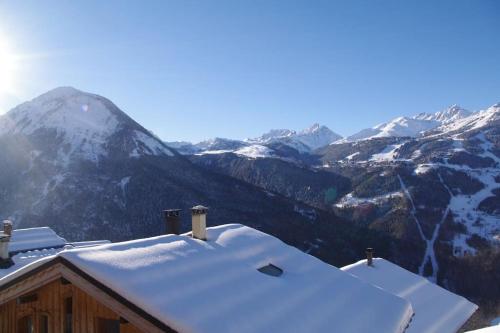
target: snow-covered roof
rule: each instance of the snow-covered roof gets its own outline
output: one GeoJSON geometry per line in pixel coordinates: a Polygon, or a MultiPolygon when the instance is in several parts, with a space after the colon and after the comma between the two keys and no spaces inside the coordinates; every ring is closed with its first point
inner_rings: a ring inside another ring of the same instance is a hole
{"type": "MultiPolygon", "coordinates": [[[[403,332],[413,313],[410,303],[406,300],[373,286],[292,247],[269,235],[245,226],[235,224],[207,228],[207,241],[194,239],[187,235],[167,235],[150,238],[77,249],[65,249],[54,256],[61,257],[171,328],[183,332],[354,332],[403,332]],[[284,271],[280,276],[270,276],[257,270],[271,264],[284,271]]],[[[38,263],[23,267],[25,271],[38,263]]],[[[4,283],[4,279],[0,279],[0,286],[4,283]]]]}
{"type": "Polygon", "coordinates": [[[37,227],[39,228],[19,229],[13,230],[9,245],[9,252],[20,252],[37,249],[55,248],[62,247],[66,244],[66,240],[58,235],[49,227],[37,227]]]}
{"type": "Polygon", "coordinates": [[[495,325],[497,326],[492,326],[476,330],[470,331],[465,332],[467,333],[499,333],[500,331],[500,325],[495,325]]]}
{"type": "Polygon", "coordinates": [[[14,264],[8,268],[0,269],[0,286],[6,283],[15,277],[20,275],[20,274],[24,273],[25,266],[27,271],[31,270],[38,266],[42,263],[48,260],[55,258],[56,254],[62,251],[64,248],[51,248],[47,249],[28,251],[19,253],[11,257],[14,264]]]}
{"type": "Polygon", "coordinates": [[[368,266],[365,259],[354,264],[340,268],[344,271],[350,273],[364,281],[379,287],[393,294],[406,299],[411,303],[415,314],[406,332],[409,333],[428,333],[433,332],[448,333],[453,333],[457,331],[476,310],[477,306],[466,299],[450,292],[429,281],[425,278],[408,271],[386,260],[379,258],[375,258],[372,266],[368,266]]]}

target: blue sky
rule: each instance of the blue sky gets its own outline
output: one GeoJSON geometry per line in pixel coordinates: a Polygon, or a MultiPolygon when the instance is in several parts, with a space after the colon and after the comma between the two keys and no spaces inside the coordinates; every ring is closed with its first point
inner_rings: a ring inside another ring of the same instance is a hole
{"type": "Polygon", "coordinates": [[[215,136],[241,138],[257,136],[271,128],[299,129],[318,121],[344,136],[398,116],[438,111],[455,102],[473,111],[500,102],[500,1],[376,1],[213,0],[199,1],[36,1],[0,1],[0,35],[9,43],[9,50],[17,55],[18,63],[12,93],[0,92],[0,112],[57,86],[71,86],[108,97],[132,117],[164,139],[197,141],[215,136]]]}

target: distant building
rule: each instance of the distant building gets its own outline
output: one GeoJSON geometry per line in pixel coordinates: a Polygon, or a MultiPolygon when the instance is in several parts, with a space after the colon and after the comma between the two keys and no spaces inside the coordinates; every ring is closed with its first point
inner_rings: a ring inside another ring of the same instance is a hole
{"type": "MultiPolygon", "coordinates": [[[[16,251],[4,253],[0,270],[0,333],[43,333],[186,332],[362,332],[391,333],[414,332],[412,325],[422,325],[427,333],[442,322],[450,324],[448,332],[465,322],[476,308],[474,304],[388,262],[375,258],[370,267],[361,262],[340,270],[300,251],[267,234],[242,225],[234,224],[205,228],[207,207],[197,206],[192,209],[194,233],[180,235],[172,234],[117,243],[68,243],[48,228],[40,228],[8,231],[1,234],[0,240],[16,251]],[[434,301],[446,296],[447,304],[435,317],[428,312],[435,311],[434,301]],[[387,283],[373,280],[370,271],[378,272],[377,277],[387,276],[387,283]],[[417,293],[422,287],[422,298],[410,296],[417,293]]],[[[166,211],[166,219],[178,224],[178,211],[166,211]]]]}

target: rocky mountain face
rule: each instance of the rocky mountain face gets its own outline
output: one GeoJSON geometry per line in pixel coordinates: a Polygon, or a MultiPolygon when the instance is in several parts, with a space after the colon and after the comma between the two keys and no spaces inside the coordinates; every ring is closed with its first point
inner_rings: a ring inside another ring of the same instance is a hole
{"type": "MultiPolygon", "coordinates": [[[[0,219],[12,219],[17,229],[35,226],[50,226],[69,240],[109,239],[114,241],[162,234],[165,229],[161,211],[168,208],[181,208],[184,232],[190,229],[190,217],[187,209],[196,204],[203,204],[210,207],[208,223],[212,225],[237,222],[251,226],[277,236],[283,240],[332,263],[345,264],[361,257],[366,244],[377,243],[381,249],[388,249],[388,238],[381,233],[347,223],[330,211],[313,207],[307,204],[220,173],[214,172],[196,164],[166,145],[103,97],[69,88],[58,88],[19,106],[0,117],[0,219]],[[352,247],[345,246],[348,239],[353,243],[352,247]]],[[[214,140],[213,145],[222,144],[214,140]]]]}
{"type": "MultiPolygon", "coordinates": [[[[500,104],[485,110],[471,113],[455,106],[435,114],[422,114],[405,120],[426,122],[433,125],[405,135],[376,135],[357,141],[340,140],[307,153],[295,151],[287,158],[285,154],[279,158],[254,158],[231,153],[190,156],[193,162],[211,171],[230,176],[317,208],[331,211],[354,225],[363,226],[390,237],[390,259],[405,267],[479,303],[491,313],[500,311],[500,207],[500,104]]],[[[393,123],[404,123],[401,117],[393,123]]]]}

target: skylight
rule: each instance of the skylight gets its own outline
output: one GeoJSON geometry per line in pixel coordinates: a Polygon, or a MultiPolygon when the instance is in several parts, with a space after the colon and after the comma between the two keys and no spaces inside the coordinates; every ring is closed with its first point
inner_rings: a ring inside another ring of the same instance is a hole
{"type": "Polygon", "coordinates": [[[258,268],[258,271],[265,274],[270,276],[277,277],[281,276],[283,274],[283,270],[280,268],[272,264],[268,264],[268,265],[258,268]]]}

